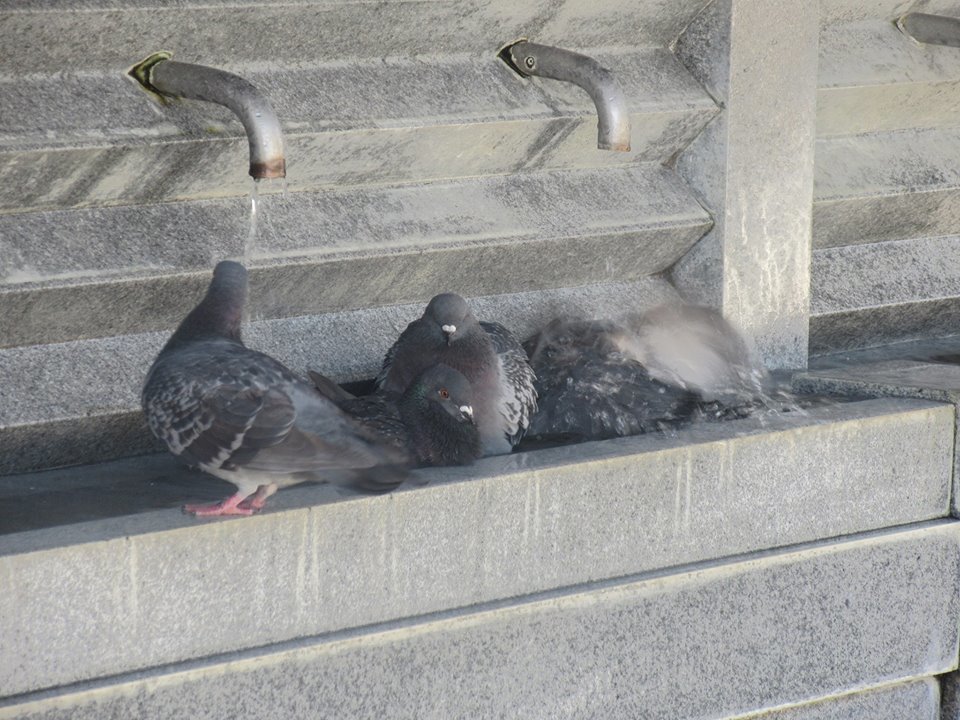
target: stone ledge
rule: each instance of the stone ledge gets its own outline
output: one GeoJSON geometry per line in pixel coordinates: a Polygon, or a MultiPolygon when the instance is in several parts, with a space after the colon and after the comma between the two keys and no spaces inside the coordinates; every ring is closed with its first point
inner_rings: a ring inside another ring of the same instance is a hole
{"type": "Polygon", "coordinates": [[[655,716],[668,706],[677,717],[724,718],[942,672],[956,667],[960,523],[940,522],[744,558],[731,563],[689,567],[677,573],[617,581],[286,644],[8,700],[0,717],[44,718],[161,717],[183,716],[272,718],[279,716],[457,718],[505,716],[548,718],[585,715],[615,719],[655,716]]]}
{"type": "Polygon", "coordinates": [[[728,720],[960,720],[954,717],[940,716],[940,686],[936,679],[929,677],[855,692],[783,709],[743,715],[728,720]]]}
{"type": "MultiPolygon", "coordinates": [[[[240,74],[270,99],[286,134],[336,133],[338,143],[369,143],[378,130],[458,126],[467,146],[466,125],[595,116],[595,107],[587,93],[573,84],[522,79],[497,57],[495,47],[485,56],[452,52],[421,59],[405,57],[365,59],[347,63],[335,58],[293,63],[237,64],[224,57],[216,66],[240,74]]],[[[239,120],[227,109],[210,103],[174,102],[159,108],[123,71],[91,72],[74,67],[55,76],[32,75],[7,79],[2,85],[9,100],[0,109],[0,145],[6,152],[83,146],[138,145],[174,140],[246,137],[239,120]]],[[[641,154],[669,153],[669,147],[653,150],[658,115],[713,117],[719,108],[666,48],[636,48],[631,50],[601,49],[592,55],[615,74],[628,102],[628,109],[640,117],[633,145],[641,154]]]]}
{"type": "MultiPolygon", "coordinates": [[[[820,136],[860,134],[904,129],[955,125],[957,112],[960,108],[960,57],[954,48],[918,43],[897,29],[893,21],[910,3],[888,3],[888,16],[837,23],[821,31],[818,82],[817,131],[820,136]]],[[[881,9],[874,2],[874,10],[879,16],[881,9]]],[[[921,12],[937,12],[933,10],[911,8],[921,12]]]]}
{"type": "MultiPolygon", "coordinates": [[[[625,168],[531,173],[387,187],[334,189],[324,192],[280,193],[276,184],[259,189],[257,235],[250,249],[253,264],[302,262],[345,261],[378,254],[428,253],[439,264],[443,252],[502,248],[506,254],[514,244],[531,243],[561,256],[550,262],[541,258],[531,268],[541,277],[564,267],[564,245],[595,243],[619,237],[622,244],[615,256],[594,258],[581,249],[575,264],[597,266],[600,280],[659,272],[673,263],[711,225],[711,218],[676,174],[655,164],[625,168]]],[[[219,258],[242,256],[250,233],[250,197],[232,199],[0,215],[0,292],[41,291],[46,287],[107,283],[117,285],[130,278],[182,271],[208,271],[219,258]]],[[[8,337],[14,328],[0,325],[0,337],[8,337]]],[[[82,321],[68,323],[82,334],[82,321]]],[[[429,297],[430,287],[420,293],[429,297]]]]}
{"type": "MultiPolygon", "coordinates": [[[[801,392],[827,393],[840,396],[919,398],[950,403],[960,409],[960,365],[917,359],[925,355],[923,347],[917,347],[913,356],[893,357],[881,360],[884,350],[879,348],[872,352],[854,353],[848,358],[837,356],[814,360],[809,371],[794,376],[794,387],[801,392]]],[[[952,496],[952,513],[960,517],[960,434],[954,443],[956,455],[952,496]]],[[[955,340],[940,342],[937,354],[949,354],[960,358],[960,348],[955,340]]],[[[960,422],[956,426],[960,433],[960,422]]]]}
{"type": "Polygon", "coordinates": [[[0,56],[0,78],[46,75],[77,67],[87,72],[122,72],[150,52],[165,48],[183,62],[210,63],[210,58],[227,59],[235,66],[295,65],[323,59],[343,62],[396,57],[431,58],[439,54],[454,52],[485,56],[495,55],[503,45],[525,34],[538,42],[580,49],[608,47],[666,47],[705,4],[707,0],[676,0],[666,5],[660,0],[637,0],[626,13],[615,4],[597,5],[589,0],[557,1],[519,6],[511,0],[492,0],[479,6],[471,0],[455,0],[440,3],[411,1],[372,2],[298,2],[276,3],[240,2],[226,5],[205,0],[192,0],[173,6],[144,6],[142,0],[123,6],[123,11],[111,10],[112,1],[83,3],[83,12],[74,12],[76,3],[47,4],[43,11],[2,12],[5,36],[20,39],[19,52],[0,56]],[[102,43],[89,40],[101,37],[106,26],[111,33],[102,43]]]}
{"type": "Polygon", "coordinates": [[[952,235],[818,249],[814,251],[811,273],[810,344],[813,353],[873,346],[952,334],[960,325],[960,237],[952,235]]]}
{"type": "MultiPolygon", "coordinates": [[[[173,509],[0,537],[0,615],[4,616],[0,685],[11,694],[167,663],[688,563],[946,516],[953,446],[953,408],[915,401],[884,400],[818,408],[805,415],[769,417],[700,426],[671,435],[651,435],[485,459],[473,468],[424,471],[429,486],[317,505],[330,497],[330,487],[300,487],[281,493],[267,513],[239,521],[199,522],[173,509]],[[50,617],[71,618],[69,627],[50,624],[50,617]],[[238,615],[235,598],[245,598],[246,610],[238,615]]],[[[109,465],[59,473],[102,473],[109,482],[109,465]]],[[[146,487],[156,479],[146,465],[141,477],[146,487]]]]}
{"type": "Polygon", "coordinates": [[[817,140],[813,215],[814,219],[813,237],[814,249],[955,233],[960,219],[960,130],[952,127],[823,139],[817,140]]]}

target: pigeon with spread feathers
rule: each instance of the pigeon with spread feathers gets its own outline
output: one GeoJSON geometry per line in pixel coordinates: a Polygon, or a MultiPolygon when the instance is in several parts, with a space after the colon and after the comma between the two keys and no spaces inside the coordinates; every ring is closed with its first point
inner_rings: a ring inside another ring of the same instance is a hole
{"type": "Polygon", "coordinates": [[[766,374],[762,366],[753,361],[743,337],[715,310],[699,305],[658,306],[640,315],[628,317],[621,321],[557,318],[525,343],[536,375],[540,410],[532,421],[527,436],[532,440],[552,443],[600,439],[637,434],[671,427],[696,418],[713,419],[744,416],[759,406],[766,374]]]}
{"type": "Polygon", "coordinates": [[[456,369],[466,377],[474,391],[474,416],[482,442],[484,455],[508,454],[520,440],[537,407],[533,372],[523,348],[507,329],[498,323],[478,322],[467,303],[461,296],[451,293],[434,296],[420,318],[410,323],[387,353],[376,385],[385,392],[400,394],[428,367],[441,363],[456,369]]]}
{"type": "Polygon", "coordinates": [[[326,377],[313,371],[308,373],[318,390],[337,404],[343,411],[407,455],[410,463],[423,466],[468,465],[483,455],[479,432],[474,422],[473,392],[469,382],[461,373],[441,363],[423,371],[399,397],[380,392],[365,396],[355,397],[326,377]]]}
{"type": "Polygon", "coordinates": [[[141,400],[150,428],[170,451],[188,463],[237,486],[237,493],[214,505],[184,505],[184,511],[197,515],[248,515],[258,510],[278,488],[306,481],[329,481],[378,492],[393,489],[406,478],[402,455],[351,419],[331,402],[273,358],[245,347],[240,336],[241,318],[247,291],[247,272],[240,263],[225,261],[218,264],[204,299],[190,312],[156,358],[146,378],[141,400]]]}
{"type": "Polygon", "coordinates": [[[697,397],[690,391],[653,379],[643,364],[623,354],[619,346],[624,330],[612,321],[557,318],[525,343],[537,376],[539,410],[533,418],[526,437],[531,444],[545,443],[552,444],[604,439],[650,432],[667,427],[690,415],[696,407],[697,397]]]}

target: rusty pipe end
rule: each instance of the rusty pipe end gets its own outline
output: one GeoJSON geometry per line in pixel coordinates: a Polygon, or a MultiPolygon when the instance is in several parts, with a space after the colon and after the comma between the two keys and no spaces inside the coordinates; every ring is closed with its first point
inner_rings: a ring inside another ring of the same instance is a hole
{"type": "Polygon", "coordinates": [[[619,141],[613,141],[607,142],[601,139],[598,139],[598,149],[622,152],[631,152],[631,145],[629,139],[625,142],[619,141]]]}
{"type": "Polygon", "coordinates": [[[255,179],[274,179],[286,177],[285,157],[278,157],[262,162],[251,162],[249,169],[249,175],[255,179]]]}
{"type": "Polygon", "coordinates": [[[215,103],[229,108],[241,122],[247,135],[249,147],[249,174],[256,179],[286,177],[283,133],[279,120],[268,99],[243,77],[213,67],[173,61],[169,52],[156,52],[132,67],[128,74],[156,99],[179,98],[215,103]]]}

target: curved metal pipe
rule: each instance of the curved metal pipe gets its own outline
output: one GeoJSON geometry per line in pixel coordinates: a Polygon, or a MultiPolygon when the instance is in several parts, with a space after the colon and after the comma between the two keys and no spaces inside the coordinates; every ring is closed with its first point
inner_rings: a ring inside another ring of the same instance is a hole
{"type": "Polygon", "coordinates": [[[896,20],[897,27],[903,32],[918,42],[955,47],[960,47],[960,19],[954,17],[920,13],[907,13],[896,20]]]}
{"type": "Polygon", "coordinates": [[[284,141],[280,123],[268,100],[248,81],[232,73],[201,65],[172,61],[169,53],[162,52],[153,54],[133,67],[129,72],[147,91],[162,97],[182,98],[212,102],[229,108],[241,121],[248,137],[250,162],[249,174],[256,179],[285,177],[284,141]]]}
{"type": "Polygon", "coordinates": [[[525,76],[539,76],[574,83],[588,92],[596,107],[598,115],[598,148],[607,150],[630,151],[630,121],[625,97],[613,73],[590,57],[552,46],[541,45],[520,40],[500,53],[518,73],[525,76]]]}

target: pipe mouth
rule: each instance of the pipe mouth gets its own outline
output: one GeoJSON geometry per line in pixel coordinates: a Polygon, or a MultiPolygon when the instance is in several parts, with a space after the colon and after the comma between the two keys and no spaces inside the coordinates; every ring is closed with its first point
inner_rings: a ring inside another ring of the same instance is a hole
{"type": "Polygon", "coordinates": [[[629,152],[631,147],[629,112],[623,92],[614,74],[592,57],[559,47],[538,44],[522,38],[502,47],[497,56],[522,78],[538,77],[575,84],[588,93],[593,101],[598,116],[598,135],[597,148],[606,151],[629,152]]]}
{"type": "Polygon", "coordinates": [[[522,77],[527,78],[532,76],[529,72],[525,72],[522,68],[518,66],[514,59],[512,51],[515,46],[520,44],[529,42],[528,37],[522,37],[505,45],[498,51],[497,55],[508,67],[522,77]]]}
{"type": "Polygon", "coordinates": [[[251,163],[249,169],[249,175],[255,179],[274,179],[286,177],[285,157],[278,157],[265,162],[257,163],[251,163]]]}
{"type": "Polygon", "coordinates": [[[598,149],[622,152],[631,152],[631,146],[630,142],[610,142],[598,141],[597,145],[598,149]]]}
{"type": "Polygon", "coordinates": [[[139,84],[141,88],[156,100],[161,103],[169,102],[169,98],[151,84],[151,74],[154,67],[158,64],[172,58],[172,53],[168,51],[159,51],[152,53],[131,67],[126,73],[139,84]]]}

